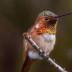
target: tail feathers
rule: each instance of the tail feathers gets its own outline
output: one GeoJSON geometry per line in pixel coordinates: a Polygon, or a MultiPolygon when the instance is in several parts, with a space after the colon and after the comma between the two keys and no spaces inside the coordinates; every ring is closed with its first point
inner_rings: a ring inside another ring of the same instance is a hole
{"type": "Polygon", "coordinates": [[[34,61],[35,63],[35,59],[31,59],[27,56],[24,62],[21,72],[28,72],[28,71],[30,67],[33,63],[34,61]]]}

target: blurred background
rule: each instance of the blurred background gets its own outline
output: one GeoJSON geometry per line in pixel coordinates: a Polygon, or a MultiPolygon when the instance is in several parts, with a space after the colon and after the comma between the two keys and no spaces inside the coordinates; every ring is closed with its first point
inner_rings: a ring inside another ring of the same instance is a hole
{"type": "MultiPolygon", "coordinates": [[[[51,11],[58,15],[64,14],[67,13],[72,12],[72,0],[0,0],[0,72],[20,72],[22,67],[23,61],[23,44],[22,39],[23,41],[23,35],[22,37],[23,32],[26,32],[29,28],[30,27],[33,25],[39,13],[46,10],[51,11]]],[[[72,15],[68,15],[70,16],[66,16],[59,19],[57,28],[56,43],[54,50],[50,53],[50,57],[53,59],[55,59],[56,63],[57,63],[64,68],[66,68],[67,71],[72,72],[72,15]]],[[[51,66],[50,65],[47,61],[43,60],[37,60],[31,67],[29,71],[30,72],[57,72],[56,69],[51,66]]]]}

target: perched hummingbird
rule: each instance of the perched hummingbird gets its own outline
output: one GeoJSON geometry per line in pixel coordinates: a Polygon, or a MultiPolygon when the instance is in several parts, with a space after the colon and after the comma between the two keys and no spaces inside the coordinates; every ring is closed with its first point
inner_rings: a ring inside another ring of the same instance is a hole
{"type": "MultiPolygon", "coordinates": [[[[43,12],[39,14],[37,19],[34,25],[28,30],[27,34],[31,36],[32,40],[35,41],[35,42],[45,53],[49,55],[50,53],[53,49],[55,44],[56,38],[56,29],[59,16],[60,17],[71,14],[72,13],[69,13],[61,15],[56,15],[52,12],[48,11],[43,11],[43,12]]],[[[33,46],[25,39],[23,39],[23,43],[24,53],[24,60],[22,70],[21,72],[28,72],[29,69],[32,64],[32,63],[36,61],[36,59],[42,59],[42,58],[37,50],[33,48],[33,46]]]]}

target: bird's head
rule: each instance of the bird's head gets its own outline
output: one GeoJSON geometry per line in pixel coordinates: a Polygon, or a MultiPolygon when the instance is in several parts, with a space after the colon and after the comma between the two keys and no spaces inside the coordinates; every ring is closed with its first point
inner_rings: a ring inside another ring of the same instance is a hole
{"type": "Polygon", "coordinates": [[[35,28],[36,26],[37,32],[38,34],[45,33],[56,34],[56,28],[58,20],[58,18],[63,16],[71,14],[71,13],[60,15],[56,15],[52,12],[48,11],[43,11],[43,12],[39,14],[37,19],[35,23],[35,28]]]}

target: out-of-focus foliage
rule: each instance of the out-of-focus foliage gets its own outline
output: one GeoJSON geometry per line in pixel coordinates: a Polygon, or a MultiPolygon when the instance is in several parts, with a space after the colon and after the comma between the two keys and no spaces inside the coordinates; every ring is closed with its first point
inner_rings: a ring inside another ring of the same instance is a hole
{"type": "MultiPolygon", "coordinates": [[[[23,53],[22,40],[23,36],[22,38],[22,33],[28,30],[30,26],[32,26],[34,23],[36,19],[38,14],[43,11],[46,10],[52,11],[53,12],[58,15],[70,12],[72,12],[72,1],[70,0],[0,0],[0,72],[20,72],[22,66],[23,60],[23,53]]],[[[72,72],[72,67],[71,69],[72,65],[72,15],[68,15],[70,16],[66,16],[59,19],[57,29],[56,40],[56,44],[54,49],[51,53],[50,56],[51,58],[56,60],[57,63],[63,67],[64,67],[70,72],[72,72]]],[[[44,60],[37,60],[31,67],[29,71],[30,72],[57,72],[54,68],[49,65],[49,63],[44,60]]]]}

